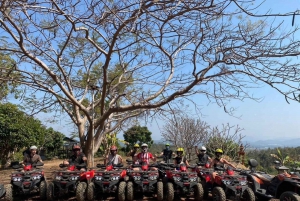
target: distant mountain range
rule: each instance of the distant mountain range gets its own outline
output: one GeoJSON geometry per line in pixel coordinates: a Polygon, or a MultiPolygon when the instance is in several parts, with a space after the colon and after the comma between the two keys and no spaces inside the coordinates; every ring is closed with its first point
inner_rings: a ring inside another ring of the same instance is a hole
{"type": "MultiPolygon", "coordinates": [[[[265,149],[271,148],[282,147],[296,147],[300,146],[300,138],[283,138],[285,139],[278,138],[274,138],[276,139],[262,140],[253,140],[247,139],[243,140],[244,145],[245,144],[249,144],[251,149],[252,148],[265,149]]],[[[154,143],[159,144],[164,143],[163,140],[154,140],[153,139],[154,143]]]]}
{"type": "Polygon", "coordinates": [[[265,149],[269,148],[284,147],[296,147],[300,146],[300,138],[295,138],[291,139],[279,139],[261,140],[255,141],[245,140],[244,143],[248,143],[249,144],[251,148],[256,148],[265,149]]]}

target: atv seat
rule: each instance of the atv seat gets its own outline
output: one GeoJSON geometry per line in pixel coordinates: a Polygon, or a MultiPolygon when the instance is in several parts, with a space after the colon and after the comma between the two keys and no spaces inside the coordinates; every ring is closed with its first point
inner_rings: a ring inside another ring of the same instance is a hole
{"type": "Polygon", "coordinates": [[[253,173],[253,175],[264,181],[269,182],[275,177],[267,174],[262,174],[264,175],[257,173],[253,173]]]}

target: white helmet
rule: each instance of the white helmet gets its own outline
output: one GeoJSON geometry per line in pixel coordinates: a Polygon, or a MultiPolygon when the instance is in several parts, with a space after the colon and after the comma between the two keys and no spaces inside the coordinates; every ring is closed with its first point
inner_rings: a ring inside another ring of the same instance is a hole
{"type": "Polygon", "coordinates": [[[33,149],[37,150],[37,146],[34,146],[34,145],[30,147],[30,150],[34,150],[33,149]]]}
{"type": "Polygon", "coordinates": [[[147,147],[149,146],[145,143],[144,143],[140,146],[143,147],[147,147]]]}
{"type": "Polygon", "coordinates": [[[206,147],[202,146],[200,149],[200,151],[205,151],[206,153],[206,147]]]}

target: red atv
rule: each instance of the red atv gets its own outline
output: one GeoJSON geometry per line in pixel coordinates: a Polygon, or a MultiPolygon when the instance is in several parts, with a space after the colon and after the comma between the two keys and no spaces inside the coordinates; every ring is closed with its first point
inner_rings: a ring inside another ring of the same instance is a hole
{"type": "Polygon", "coordinates": [[[133,164],[132,167],[135,168],[139,168],[141,169],[137,171],[132,169],[127,171],[127,175],[129,176],[129,180],[127,183],[126,194],[126,198],[128,201],[132,201],[134,198],[134,193],[141,194],[142,196],[145,194],[157,194],[157,200],[163,200],[163,183],[160,179],[158,170],[152,170],[149,168],[153,167],[157,167],[160,165],[156,164],[149,165],[145,162],[142,162],[142,164],[133,164]]]}
{"type": "Polygon", "coordinates": [[[197,172],[195,171],[196,167],[186,166],[185,164],[181,164],[176,166],[172,164],[172,170],[166,170],[166,178],[167,183],[165,183],[166,187],[165,188],[165,197],[167,201],[172,201],[174,198],[174,194],[188,196],[192,193],[196,201],[201,201],[203,198],[203,188],[201,184],[198,180],[197,172]],[[192,169],[192,171],[188,172],[187,169],[188,168],[192,169]]]}
{"type": "Polygon", "coordinates": [[[97,168],[99,168],[100,169],[92,170],[90,172],[90,176],[88,177],[87,198],[90,201],[91,201],[100,196],[103,198],[103,196],[112,193],[116,194],[117,193],[118,200],[121,201],[125,201],[125,194],[126,184],[125,180],[126,174],[126,170],[122,169],[123,165],[113,165],[111,164],[107,165],[97,164],[97,168]]]}
{"type": "Polygon", "coordinates": [[[213,186],[214,188],[212,181],[212,174],[214,171],[214,169],[212,168],[210,168],[210,164],[208,163],[197,163],[198,167],[196,169],[197,174],[199,178],[199,182],[201,182],[204,190],[204,193],[203,198],[207,199],[209,192],[212,192],[213,186]]]}
{"type": "Polygon", "coordinates": [[[82,168],[86,168],[86,164],[80,165],[70,164],[68,165],[60,164],[59,167],[62,168],[67,168],[63,170],[55,172],[55,175],[53,181],[48,184],[47,193],[47,200],[55,200],[59,198],[64,195],[66,195],[70,193],[75,193],[76,195],[76,199],[79,201],[84,201],[85,199],[85,194],[87,186],[87,177],[91,175],[89,171],[80,171],[78,170],[82,168]]]}
{"type": "MultiPolygon", "coordinates": [[[[222,201],[226,201],[226,198],[237,200],[251,201],[255,201],[255,196],[251,188],[248,187],[247,177],[242,175],[236,174],[235,173],[231,167],[228,167],[226,171],[225,171],[224,167],[216,167],[215,170],[216,175],[213,183],[212,196],[214,200],[222,201]]],[[[211,182],[213,181],[209,181],[207,182],[211,182]]]]}
{"type": "Polygon", "coordinates": [[[4,199],[7,201],[12,201],[14,195],[25,195],[38,191],[40,195],[40,200],[45,200],[46,198],[47,183],[44,177],[44,173],[42,169],[41,168],[44,164],[40,162],[36,163],[38,164],[26,164],[22,169],[22,166],[17,164],[13,166],[13,169],[17,169],[17,171],[12,173],[11,178],[11,183],[7,185],[5,185],[5,190],[4,199]]]}

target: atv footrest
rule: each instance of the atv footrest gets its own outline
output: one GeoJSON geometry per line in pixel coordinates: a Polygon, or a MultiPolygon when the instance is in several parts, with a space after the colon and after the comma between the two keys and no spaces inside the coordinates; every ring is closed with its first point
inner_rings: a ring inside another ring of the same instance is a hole
{"type": "Polygon", "coordinates": [[[261,196],[268,198],[272,198],[273,196],[269,194],[267,194],[265,189],[257,189],[256,194],[260,195],[261,196]]]}

